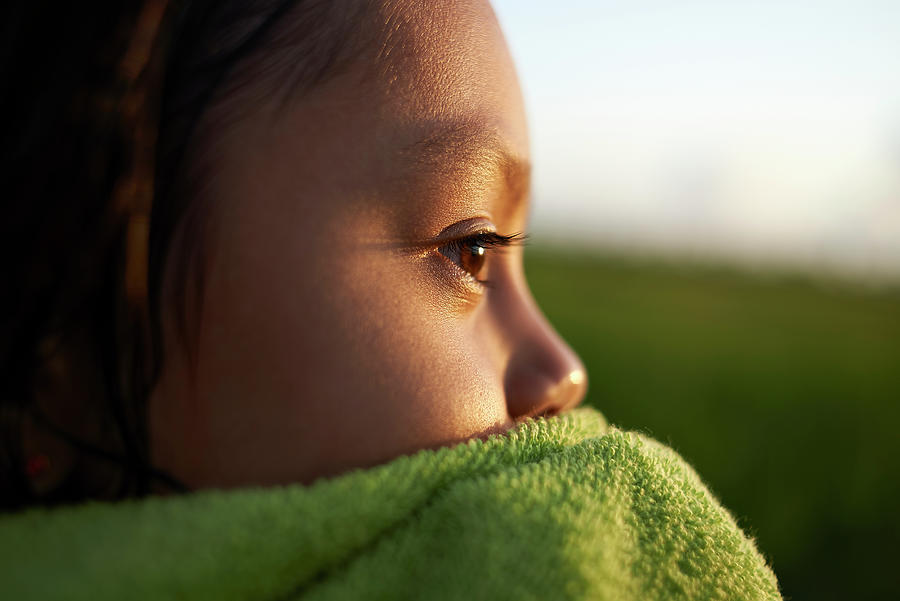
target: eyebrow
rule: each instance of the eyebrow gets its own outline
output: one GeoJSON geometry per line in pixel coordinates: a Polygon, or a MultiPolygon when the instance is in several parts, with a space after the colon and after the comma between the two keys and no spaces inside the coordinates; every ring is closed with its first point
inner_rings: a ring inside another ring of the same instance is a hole
{"type": "Polygon", "coordinates": [[[523,201],[530,187],[531,164],[528,160],[516,152],[497,129],[479,121],[458,121],[429,126],[426,134],[401,149],[401,157],[410,165],[423,170],[455,173],[466,172],[488,177],[498,173],[505,181],[508,192],[515,201],[523,201]]]}

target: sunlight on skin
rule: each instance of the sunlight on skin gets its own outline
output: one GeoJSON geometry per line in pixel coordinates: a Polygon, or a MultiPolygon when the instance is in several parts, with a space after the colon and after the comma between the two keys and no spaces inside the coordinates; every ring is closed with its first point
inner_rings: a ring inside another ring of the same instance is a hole
{"type": "Polygon", "coordinates": [[[495,17],[485,0],[471,0],[423,9],[417,3],[389,2],[368,23],[384,23],[390,35],[363,53],[354,66],[303,96],[282,113],[264,106],[224,133],[215,130],[217,173],[205,193],[214,199],[202,311],[192,317],[198,322],[194,367],[167,322],[166,364],[150,405],[153,462],[193,488],[300,483],[385,461],[402,454],[502,432],[524,418],[559,413],[582,401],[587,381],[581,361],[545,320],[532,298],[524,276],[521,245],[504,248],[511,236],[527,229],[530,163],[528,134],[516,75],[495,17]]]}

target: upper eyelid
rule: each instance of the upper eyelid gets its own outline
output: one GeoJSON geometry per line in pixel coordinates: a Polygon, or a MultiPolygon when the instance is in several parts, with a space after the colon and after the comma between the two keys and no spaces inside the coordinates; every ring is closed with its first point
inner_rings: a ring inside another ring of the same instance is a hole
{"type": "Polygon", "coordinates": [[[461,222],[455,223],[445,228],[431,241],[438,245],[454,240],[460,240],[482,235],[496,234],[496,228],[490,219],[482,218],[478,218],[461,222]]]}
{"type": "Polygon", "coordinates": [[[461,248],[465,242],[475,241],[476,242],[490,248],[503,248],[515,245],[524,244],[527,240],[527,235],[520,233],[516,233],[509,235],[500,234],[494,231],[487,231],[464,236],[448,240],[437,246],[437,248],[443,248],[449,246],[456,246],[461,248]]]}
{"type": "Polygon", "coordinates": [[[520,232],[508,235],[499,234],[497,231],[491,231],[462,238],[462,240],[476,239],[492,246],[505,246],[524,243],[527,239],[527,235],[520,232]]]}
{"type": "Polygon", "coordinates": [[[473,219],[455,223],[445,228],[436,236],[430,239],[404,244],[405,249],[416,254],[422,254],[427,253],[450,246],[458,246],[467,241],[478,240],[487,246],[497,248],[526,244],[529,235],[519,232],[507,235],[499,233],[489,217],[481,217],[473,219]]]}

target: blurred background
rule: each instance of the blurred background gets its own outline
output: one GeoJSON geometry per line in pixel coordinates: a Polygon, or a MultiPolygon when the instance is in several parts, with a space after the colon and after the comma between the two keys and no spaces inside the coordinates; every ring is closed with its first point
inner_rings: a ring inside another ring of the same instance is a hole
{"type": "Polygon", "coordinates": [[[786,599],[889,599],[900,595],[900,434],[900,89],[900,3],[895,0],[669,1],[494,0],[494,4],[517,62],[529,113],[535,168],[531,236],[526,266],[535,295],[551,320],[585,360],[592,378],[588,400],[617,425],[650,433],[681,451],[757,542],[777,573],[786,599]]]}

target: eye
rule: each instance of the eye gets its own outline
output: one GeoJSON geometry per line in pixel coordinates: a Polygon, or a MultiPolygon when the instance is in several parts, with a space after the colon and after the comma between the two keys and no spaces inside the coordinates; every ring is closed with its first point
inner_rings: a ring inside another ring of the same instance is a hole
{"type": "Polygon", "coordinates": [[[442,254],[471,276],[477,279],[484,266],[487,256],[487,249],[486,245],[482,244],[478,237],[473,237],[452,241],[439,249],[442,254]]]}
{"type": "Polygon", "coordinates": [[[505,236],[492,232],[486,232],[451,241],[438,249],[440,253],[447,258],[463,271],[474,279],[483,284],[487,283],[479,278],[488,260],[488,256],[492,249],[500,247],[505,247],[520,241],[524,239],[518,234],[505,236]]]}

